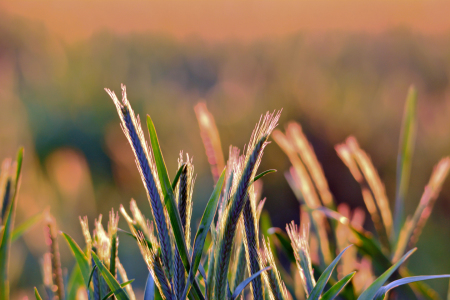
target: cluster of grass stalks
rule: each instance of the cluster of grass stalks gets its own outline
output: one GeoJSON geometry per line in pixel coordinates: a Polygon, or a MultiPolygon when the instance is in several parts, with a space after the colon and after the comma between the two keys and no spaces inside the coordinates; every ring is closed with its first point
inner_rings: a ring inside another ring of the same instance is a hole
{"type": "MultiPolygon", "coordinates": [[[[376,236],[363,229],[364,213],[359,208],[352,212],[345,204],[337,206],[330,191],[321,166],[316,157],[299,124],[289,123],[285,134],[276,129],[281,111],[263,115],[253,131],[249,142],[242,154],[236,147],[230,147],[228,161],[224,160],[218,131],[213,118],[204,104],[197,105],[195,109],[215,184],[195,234],[191,239],[192,194],[195,181],[193,161],[188,155],[179,154],[177,175],[170,181],[154,125],[149,115],[147,121],[150,143],[145,139],[139,118],[135,115],[127,98],[125,86],[122,86],[122,101],[111,91],[106,89],[116,106],[122,128],[132,148],[151,209],[151,218],[144,217],[133,198],[130,203],[130,213],[121,205],[120,211],[130,230],[118,229],[119,213],[111,210],[106,230],[102,224],[102,215],[94,221],[94,231],[90,234],[87,217],[79,218],[86,246],[82,249],[67,233],[61,233],[72,251],[77,263],[69,277],[63,275],[59,258],[58,233],[54,219],[48,212],[44,213],[48,250],[42,262],[43,286],[40,293],[48,299],[84,299],[104,300],[111,297],[121,300],[136,299],[132,286],[118,256],[119,232],[132,236],[136,240],[149,271],[143,299],[192,300],[233,300],[239,297],[258,300],[377,299],[439,299],[436,293],[421,281],[450,275],[413,276],[403,263],[415,250],[414,246],[427,219],[450,167],[450,158],[445,158],[436,165],[416,212],[405,220],[403,214],[404,199],[408,186],[416,123],[415,115],[416,93],[411,89],[407,102],[399,153],[398,182],[395,214],[391,213],[384,187],[369,157],[359,146],[355,138],[351,137],[335,149],[361,187],[364,200],[376,230],[376,236]],[[285,175],[301,205],[301,225],[288,224],[285,231],[271,226],[270,221],[263,209],[265,199],[261,199],[261,178],[275,170],[256,173],[272,131],[274,139],[292,161],[292,167],[285,175]],[[285,257],[290,263],[280,264],[285,257]]],[[[4,162],[0,179],[2,200],[0,259],[0,300],[8,299],[8,256],[11,242],[41,217],[35,217],[13,230],[13,222],[19,184],[23,150],[20,149],[15,166],[8,159],[4,162]]],[[[35,287],[36,300],[42,298],[35,287]]]]}

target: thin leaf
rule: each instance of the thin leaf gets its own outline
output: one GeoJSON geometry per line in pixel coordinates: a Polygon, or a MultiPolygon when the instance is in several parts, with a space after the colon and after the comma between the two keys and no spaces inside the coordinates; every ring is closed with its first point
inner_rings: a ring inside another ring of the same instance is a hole
{"type": "Polygon", "coordinates": [[[268,170],[267,170],[259,174],[254,177],[253,182],[257,181],[258,180],[268,174],[273,173],[278,171],[275,169],[270,169],[268,170]]]}
{"type": "MultiPolygon", "coordinates": [[[[171,186],[166,167],[161,151],[158,139],[154,125],[149,115],[147,115],[147,124],[156,165],[161,186],[164,196],[164,204],[167,210],[174,234],[176,245],[183,263],[187,272],[189,272],[191,268],[189,260],[187,247],[184,235],[184,231],[181,222],[174,196],[172,186],[171,186]]],[[[194,284],[194,294],[202,300],[204,299],[197,281],[195,279],[194,284]]]]}
{"type": "Polygon", "coordinates": [[[321,300],[330,300],[335,299],[335,298],[341,291],[350,281],[352,279],[356,272],[352,272],[340,280],[335,284],[326,292],[322,295],[321,300]]]}
{"type": "Polygon", "coordinates": [[[401,227],[404,221],[404,201],[409,185],[411,166],[414,149],[417,125],[416,111],[417,103],[417,90],[412,86],[409,90],[405,106],[403,121],[400,138],[399,149],[397,160],[397,170],[396,193],[394,220],[394,230],[393,241],[396,241],[399,235],[401,227]]]}
{"type": "Polygon", "coordinates": [[[389,278],[398,268],[416,249],[417,248],[414,248],[407,253],[397,262],[380,276],[359,296],[358,300],[371,300],[374,298],[378,291],[389,278]]]}
{"type": "Polygon", "coordinates": [[[15,181],[15,186],[13,195],[6,218],[4,225],[3,233],[0,246],[0,300],[9,300],[9,282],[8,278],[9,250],[11,242],[11,235],[13,227],[15,211],[17,199],[18,192],[20,184],[22,166],[23,156],[23,148],[20,148],[17,155],[17,165],[15,181]]]}
{"type": "Polygon", "coordinates": [[[217,209],[226,173],[226,169],[224,169],[215,187],[206,207],[196,234],[193,251],[192,259],[192,263],[187,282],[181,299],[185,299],[187,294],[190,290],[190,286],[194,279],[198,269],[203,251],[205,240],[210,229],[211,224],[213,221],[216,214],[217,209]]]}
{"type": "Polygon", "coordinates": [[[316,285],[315,286],[311,292],[308,298],[308,300],[315,300],[319,299],[335,267],[341,258],[344,253],[348,248],[352,246],[353,245],[349,245],[339,254],[325,270],[321,275],[317,281],[316,285]]]}
{"type": "Polygon", "coordinates": [[[279,228],[274,227],[267,229],[267,233],[269,236],[272,235],[276,237],[280,243],[285,253],[289,259],[291,263],[296,263],[296,260],[294,255],[294,251],[291,244],[290,240],[286,233],[279,228]]]}
{"type": "Polygon", "coordinates": [[[272,268],[273,267],[269,266],[259,271],[246,279],[237,286],[231,297],[231,300],[235,300],[248,284],[254,279],[262,274],[262,272],[263,272],[272,268]]]}
{"type": "Polygon", "coordinates": [[[403,285],[420,281],[442,278],[449,278],[450,276],[450,275],[446,274],[447,275],[440,275],[420,276],[416,276],[404,278],[394,281],[385,286],[381,287],[378,291],[375,297],[375,300],[381,300],[385,298],[386,293],[392,289],[397,287],[403,285]]]}
{"type": "Polygon", "coordinates": [[[86,256],[83,251],[78,245],[70,236],[65,233],[61,233],[67,242],[72,252],[75,257],[79,267],[85,283],[87,288],[89,288],[90,276],[90,269],[89,262],[86,256]]]}
{"type": "Polygon", "coordinates": [[[36,300],[42,300],[42,298],[39,293],[36,287],[34,288],[35,294],[35,296],[36,300]]]}
{"type": "Polygon", "coordinates": [[[144,295],[144,300],[154,300],[155,296],[155,284],[152,276],[150,272],[149,272],[145,288],[144,295]]]}
{"type": "Polygon", "coordinates": [[[95,264],[90,273],[88,284],[89,287],[90,285],[90,284],[92,280],[94,273],[94,272],[97,268],[97,267],[95,264]]]}
{"type": "MultiPolygon", "coordinates": [[[[131,280],[130,280],[119,285],[123,288],[129,284],[130,284],[135,280],[133,279],[131,280]]],[[[110,291],[112,292],[110,292],[101,300],[105,300],[111,297],[114,293],[115,292],[110,291]]]]}
{"type": "Polygon", "coordinates": [[[110,272],[103,264],[100,260],[95,253],[96,252],[91,251],[92,256],[99,271],[101,272],[102,276],[109,287],[113,292],[117,298],[119,300],[129,300],[128,296],[122,288],[118,281],[116,279],[110,272]]]}
{"type": "Polygon", "coordinates": [[[39,213],[34,216],[28,219],[14,229],[11,236],[11,242],[13,242],[23,235],[23,233],[24,233],[43,218],[43,213],[39,213]]]}
{"type": "Polygon", "coordinates": [[[171,186],[172,186],[172,190],[175,190],[176,186],[178,183],[180,177],[183,171],[186,167],[186,163],[183,163],[178,170],[174,179],[171,186]]]}

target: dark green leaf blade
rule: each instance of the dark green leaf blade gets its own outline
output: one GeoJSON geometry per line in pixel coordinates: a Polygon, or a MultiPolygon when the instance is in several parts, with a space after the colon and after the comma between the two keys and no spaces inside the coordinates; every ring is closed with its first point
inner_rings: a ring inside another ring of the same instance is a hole
{"type": "Polygon", "coordinates": [[[270,170],[263,171],[263,172],[259,174],[254,177],[253,182],[257,181],[258,180],[268,174],[273,173],[278,171],[275,169],[268,169],[270,170]]]}
{"type": "Polygon", "coordinates": [[[286,233],[279,228],[273,227],[267,230],[267,235],[272,235],[276,237],[280,243],[291,263],[296,263],[296,260],[294,255],[294,251],[291,244],[290,240],[286,233]]]}
{"type": "Polygon", "coordinates": [[[396,198],[395,202],[394,223],[394,230],[393,241],[395,242],[398,238],[403,221],[404,215],[404,201],[408,188],[411,169],[412,158],[414,149],[417,127],[416,109],[417,105],[417,91],[412,85],[409,90],[405,106],[403,121],[400,138],[397,162],[396,198]]]}
{"type": "Polygon", "coordinates": [[[318,300],[320,297],[334,269],[341,258],[342,256],[348,248],[352,246],[353,245],[349,245],[339,254],[325,270],[321,275],[318,280],[315,286],[311,292],[308,298],[308,300],[318,300]]]}
{"type": "Polygon", "coordinates": [[[11,241],[11,235],[13,227],[15,211],[19,187],[20,187],[20,183],[22,166],[24,149],[20,148],[18,151],[16,162],[17,162],[17,167],[16,172],[14,193],[12,199],[10,203],[4,224],[3,234],[1,239],[0,248],[0,300],[9,300],[9,283],[8,272],[9,252],[11,241]]]}
{"type": "Polygon", "coordinates": [[[198,269],[203,251],[205,240],[210,229],[211,224],[215,217],[221,193],[223,186],[226,173],[226,170],[224,169],[218,181],[208,202],[204,212],[196,234],[193,251],[192,260],[191,270],[189,272],[188,280],[187,280],[183,295],[181,299],[185,299],[188,292],[189,292],[190,286],[194,279],[198,269]]]}
{"type": "MultiPolygon", "coordinates": [[[[128,281],[127,281],[119,285],[123,288],[129,284],[130,284],[135,280],[133,279],[128,281]]],[[[115,292],[110,291],[112,292],[110,292],[101,300],[105,300],[111,297],[114,293],[115,292]]]]}
{"type": "MultiPolygon", "coordinates": [[[[172,188],[160,147],[158,139],[154,125],[149,115],[147,115],[147,125],[149,132],[151,145],[152,147],[159,178],[164,197],[164,204],[167,209],[175,240],[180,256],[187,272],[189,272],[191,268],[188,253],[187,247],[184,235],[184,231],[181,222],[172,188]]],[[[202,293],[197,281],[195,279],[194,284],[194,293],[199,299],[204,300],[202,293]]]]}
{"type": "Polygon", "coordinates": [[[378,291],[389,278],[398,268],[416,249],[417,248],[414,248],[404,255],[402,258],[386,271],[371,284],[358,298],[358,300],[371,300],[374,298],[378,291]]]}
{"type": "Polygon", "coordinates": [[[231,300],[235,300],[248,284],[254,279],[258,276],[260,276],[262,273],[263,272],[272,268],[273,267],[269,266],[259,271],[246,279],[237,286],[231,297],[231,300]]]}
{"type": "Polygon", "coordinates": [[[100,260],[95,253],[96,252],[91,251],[91,254],[98,269],[101,273],[107,284],[112,291],[114,293],[118,300],[129,300],[128,296],[122,288],[118,281],[116,279],[110,272],[103,264],[100,260]]]}
{"type": "Polygon", "coordinates": [[[330,300],[335,299],[335,298],[348,283],[352,279],[356,272],[352,272],[344,277],[331,287],[328,291],[323,294],[321,300],[330,300]]]}
{"type": "Polygon", "coordinates": [[[62,234],[69,246],[77,262],[84,280],[86,287],[89,287],[90,271],[89,261],[84,253],[77,243],[68,235],[66,233],[62,233],[62,234]]]}

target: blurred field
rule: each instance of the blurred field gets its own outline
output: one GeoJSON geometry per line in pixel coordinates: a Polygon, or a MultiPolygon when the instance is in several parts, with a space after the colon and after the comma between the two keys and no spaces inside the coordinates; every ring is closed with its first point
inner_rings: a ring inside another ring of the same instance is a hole
{"type": "MultiPolygon", "coordinates": [[[[225,152],[230,144],[243,148],[260,114],[268,110],[283,108],[280,129],[291,119],[302,124],[323,166],[332,191],[338,202],[347,202],[353,207],[363,205],[359,187],[335,153],[333,146],[353,133],[371,156],[383,179],[392,205],[394,200],[396,158],[403,106],[409,85],[414,84],[419,92],[418,114],[419,126],[408,201],[408,214],[416,206],[434,164],[442,157],[450,154],[450,21],[447,17],[450,5],[443,1],[399,1],[393,4],[386,1],[322,1],[277,2],[273,1],[189,2],[178,1],[158,2],[92,1],[88,2],[30,1],[2,2],[0,9],[0,158],[13,156],[18,145],[25,145],[25,170],[19,204],[18,222],[48,207],[56,217],[60,228],[81,242],[81,232],[78,222],[78,215],[88,215],[90,219],[128,202],[132,196],[149,212],[145,193],[113,105],[103,88],[108,87],[119,93],[120,83],[126,84],[130,101],[141,116],[149,113],[154,120],[171,175],[175,174],[179,150],[194,156],[195,171],[198,175],[194,195],[194,222],[196,222],[212,189],[213,182],[204,152],[193,107],[199,101],[204,101],[216,119],[225,152]]],[[[449,247],[450,183],[446,182],[430,221],[422,235],[418,253],[411,259],[410,268],[417,273],[428,274],[450,273],[450,263],[442,250],[449,247]],[[425,269],[425,262],[434,267],[425,269]]],[[[271,144],[266,150],[261,169],[276,168],[279,172],[264,179],[263,195],[268,198],[266,205],[276,226],[283,227],[291,220],[298,220],[298,205],[283,176],[290,163],[276,144],[271,144]]],[[[45,249],[43,228],[39,225],[16,243],[12,258],[13,300],[31,294],[31,287],[40,283],[39,261],[45,249]]],[[[129,278],[137,278],[135,285],[143,287],[146,271],[135,244],[120,249],[120,257],[129,256],[128,264],[141,265],[129,278]]],[[[73,259],[66,246],[61,242],[63,265],[72,267],[73,259]]],[[[445,281],[429,283],[444,294],[447,288],[445,281]]]]}

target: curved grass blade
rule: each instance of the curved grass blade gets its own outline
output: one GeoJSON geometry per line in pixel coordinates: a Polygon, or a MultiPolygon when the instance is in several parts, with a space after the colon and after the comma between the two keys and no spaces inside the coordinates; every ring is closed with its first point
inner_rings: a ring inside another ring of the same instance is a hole
{"type": "Polygon", "coordinates": [[[116,279],[110,272],[103,264],[97,256],[94,251],[91,251],[92,257],[96,264],[99,271],[101,272],[102,276],[109,287],[113,292],[117,298],[119,300],[129,300],[128,296],[122,288],[118,281],[116,279]]]}
{"type": "Polygon", "coordinates": [[[97,268],[97,267],[95,264],[90,273],[88,284],[89,287],[92,280],[94,273],[97,268]]]}
{"type": "Polygon", "coordinates": [[[35,296],[36,300],[42,300],[42,298],[39,293],[36,287],[34,288],[35,296]]]}
{"type": "Polygon", "coordinates": [[[408,93],[403,117],[403,121],[400,138],[399,149],[397,160],[396,200],[395,201],[394,224],[394,230],[393,241],[396,241],[400,233],[401,227],[404,221],[404,200],[408,189],[409,183],[412,159],[416,135],[417,123],[416,113],[417,101],[417,92],[415,88],[411,86],[408,93]]]}
{"type": "Polygon", "coordinates": [[[183,171],[186,167],[186,163],[183,163],[178,170],[174,179],[171,186],[173,191],[174,189],[175,191],[176,185],[177,185],[181,175],[183,171]]]}
{"type": "Polygon", "coordinates": [[[152,276],[150,272],[149,272],[145,288],[144,295],[144,300],[154,300],[155,296],[155,284],[152,276]]]}
{"type": "MultiPolygon", "coordinates": [[[[167,210],[178,250],[184,266],[187,272],[189,272],[191,268],[188,255],[188,252],[184,235],[184,231],[181,222],[172,188],[160,147],[158,139],[154,125],[149,115],[147,115],[147,125],[149,132],[151,145],[152,147],[159,178],[164,197],[164,204],[167,210]]],[[[204,299],[197,281],[194,279],[194,294],[199,298],[203,300],[204,299]]]]}
{"type": "Polygon", "coordinates": [[[88,259],[82,250],[78,245],[70,236],[65,233],[61,233],[67,242],[71,250],[74,255],[80,269],[82,275],[87,288],[89,287],[90,279],[92,275],[93,271],[91,273],[88,259]]]}
{"type": "MultiPolygon", "coordinates": [[[[133,279],[131,280],[130,280],[121,284],[120,283],[121,288],[123,288],[129,284],[130,284],[135,280],[133,279]]],[[[109,292],[102,300],[105,300],[111,297],[114,293],[113,291],[109,292]]]]}
{"type": "Polygon", "coordinates": [[[43,217],[43,213],[39,213],[34,216],[28,219],[14,229],[11,236],[11,242],[13,242],[19,238],[29,229],[34,225],[39,222],[42,218],[43,217]]]}
{"type": "Polygon", "coordinates": [[[262,172],[254,177],[253,182],[254,182],[258,180],[268,174],[273,173],[278,171],[275,169],[270,169],[268,170],[267,170],[263,172],[262,172]]]}
{"type": "Polygon", "coordinates": [[[296,263],[296,260],[294,255],[294,251],[291,244],[290,240],[286,233],[279,228],[274,227],[267,229],[267,234],[270,235],[268,236],[273,235],[277,238],[281,245],[284,250],[285,253],[289,259],[291,263],[296,263]]]}
{"type": "Polygon", "coordinates": [[[259,271],[246,279],[237,286],[231,297],[231,300],[235,300],[248,284],[254,279],[258,276],[260,276],[262,273],[263,272],[272,268],[273,267],[269,266],[259,271]]]}
{"type": "Polygon", "coordinates": [[[385,296],[388,291],[399,286],[415,282],[434,279],[444,278],[448,278],[450,277],[449,273],[445,275],[440,275],[418,276],[414,276],[400,279],[392,282],[387,285],[380,288],[377,293],[374,299],[376,300],[380,300],[384,299],[385,296]]]}
{"type": "Polygon", "coordinates": [[[349,245],[339,254],[325,270],[321,275],[317,281],[316,285],[315,286],[311,292],[308,298],[308,300],[318,300],[320,297],[335,267],[344,253],[348,248],[352,246],[353,245],[349,245]]]}
{"type": "Polygon", "coordinates": [[[15,186],[13,196],[11,199],[6,217],[6,221],[4,223],[4,227],[0,245],[0,300],[9,300],[9,277],[8,279],[9,250],[11,242],[11,235],[13,227],[16,204],[17,200],[18,192],[20,185],[21,174],[24,149],[20,148],[17,155],[17,165],[15,181],[15,186]]]}
{"type": "Polygon", "coordinates": [[[358,298],[358,300],[371,300],[374,298],[378,291],[389,278],[398,268],[416,249],[417,248],[414,248],[404,255],[402,258],[386,271],[371,284],[358,298]]]}
{"type": "Polygon", "coordinates": [[[353,277],[355,275],[356,271],[347,275],[340,280],[335,284],[326,292],[322,295],[321,300],[330,300],[334,299],[350,281],[353,277]]]}
{"type": "Polygon", "coordinates": [[[206,237],[210,229],[211,224],[215,217],[222,189],[226,173],[226,169],[224,169],[215,187],[206,207],[199,226],[196,235],[194,244],[194,248],[192,258],[192,263],[187,282],[181,299],[184,300],[188,292],[189,292],[190,286],[194,279],[198,269],[205,242],[206,237]]]}

